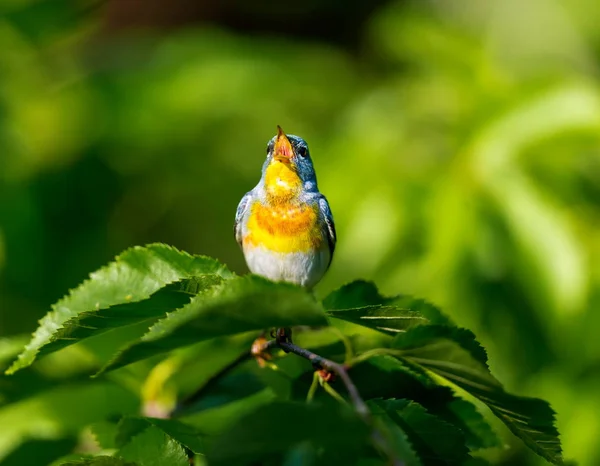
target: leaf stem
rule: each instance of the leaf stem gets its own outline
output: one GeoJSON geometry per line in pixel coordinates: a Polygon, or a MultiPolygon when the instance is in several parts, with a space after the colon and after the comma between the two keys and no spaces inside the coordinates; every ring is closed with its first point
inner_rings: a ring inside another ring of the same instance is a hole
{"type": "Polygon", "coordinates": [[[347,400],[344,399],[330,384],[326,382],[322,382],[322,386],[327,393],[335,399],[343,404],[347,404],[347,400]]]}
{"type": "Polygon", "coordinates": [[[313,399],[317,389],[319,385],[319,376],[317,372],[313,372],[313,380],[307,394],[306,400],[309,404],[313,399]]]}

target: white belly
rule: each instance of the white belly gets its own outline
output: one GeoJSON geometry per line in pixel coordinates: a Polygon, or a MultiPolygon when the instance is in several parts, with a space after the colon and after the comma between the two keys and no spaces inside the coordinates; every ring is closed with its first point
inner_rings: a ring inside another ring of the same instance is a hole
{"type": "Polygon", "coordinates": [[[280,253],[271,251],[261,246],[249,246],[244,248],[244,254],[248,267],[252,273],[263,276],[274,281],[284,281],[300,285],[310,289],[316,285],[321,279],[327,270],[330,259],[330,254],[327,248],[309,252],[280,253]]]}

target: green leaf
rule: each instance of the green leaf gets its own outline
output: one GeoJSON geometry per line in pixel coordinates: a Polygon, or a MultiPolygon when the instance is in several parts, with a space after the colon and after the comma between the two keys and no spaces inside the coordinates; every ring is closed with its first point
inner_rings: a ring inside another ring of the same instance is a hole
{"type": "Polygon", "coordinates": [[[104,382],[91,382],[66,385],[0,408],[0,458],[17,448],[26,441],[32,439],[60,439],[68,435],[76,435],[83,427],[116,414],[135,413],[139,408],[139,399],[129,391],[122,388],[115,384],[104,382]]]}
{"type": "MultiPolygon", "coordinates": [[[[427,465],[459,465],[469,458],[469,451],[465,444],[465,438],[462,432],[454,426],[428,413],[424,407],[414,401],[404,400],[388,400],[376,399],[368,402],[375,415],[384,415],[396,424],[401,431],[405,433],[414,450],[418,453],[420,459],[427,465]]],[[[408,464],[420,464],[413,461],[408,464]]]]}
{"type": "Polygon", "coordinates": [[[431,377],[416,368],[409,367],[400,360],[391,356],[375,356],[351,368],[350,375],[364,399],[385,398],[396,398],[403,397],[411,399],[427,407],[442,405],[454,399],[450,388],[434,384],[431,377]]]}
{"type": "Polygon", "coordinates": [[[462,429],[465,434],[467,442],[466,443],[469,448],[473,450],[496,447],[502,446],[502,442],[489,424],[473,404],[463,399],[458,398],[446,405],[448,410],[455,415],[449,418],[447,413],[444,418],[462,429]]]}
{"type": "Polygon", "coordinates": [[[436,307],[426,301],[407,296],[383,297],[372,282],[356,281],[339,288],[324,299],[323,304],[327,311],[328,316],[350,322],[388,334],[393,335],[405,332],[410,328],[421,325],[432,324],[451,325],[450,320],[436,307]]]}
{"type": "Polygon", "coordinates": [[[54,459],[67,454],[73,450],[77,443],[75,436],[72,437],[53,440],[41,439],[34,439],[25,442],[5,457],[0,459],[2,466],[45,465],[51,463],[54,459]]]}
{"type": "Polygon", "coordinates": [[[488,448],[501,445],[500,441],[490,426],[472,403],[456,397],[450,387],[438,385],[424,368],[414,365],[410,365],[390,356],[377,356],[351,368],[351,375],[361,394],[365,399],[402,397],[409,398],[425,407],[427,411],[459,429],[464,433],[468,447],[474,449],[488,448]]]}
{"type": "Polygon", "coordinates": [[[224,279],[216,274],[204,275],[182,280],[169,284],[155,292],[148,298],[140,301],[115,305],[97,311],[83,312],[64,323],[62,328],[58,329],[47,344],[41,348],[36,357],[40,357],[58,350],[84,339],[104,333],[113,329],[146,321],[152,321],[187,304],[193,296],[221,283],[224,279]]]}
{"type": "Polygon", "coordinates": [[[327,311],[328,316],[347,321],[392,335],[405,331],[410,328],[420,325],[428,324],[429,320],[420,313],[409,309],[405,309],[397,306],[376,305],[358,308],[327,311]]]}
{"type": "Polygon", "coordinates": [[[216,274],[226,278],[231,278],[232,274],[226,267],[213,259],[201,256],[193,256],[163,244],[153,244],[145,247],[134,247],[124,252],[108,265],[91,274],[89,278],[53,306],[51,312],[41,319],[40,324],[29,343],[6,372],[10,374],[30,365],[34,361],[39,350],[50,341],[58,329],[66,322],[82,313],[106,308],[122,303],[139,301],[149,298],[151,294],[168,284],[184,278],[204,274],[216,274]]]}
{"type": "Polygon", "coordinates": [[[310,466],[315,464],[316,457],[316,453],[314,447],[310,443],[306,442],[292,448],[288,451],[282,464],[282,466],[310,466]]]}
{"type": "MultiPolygon", "coordinates": [[[[260,464],[261,460],[276,457],[305,442],[309,442],[317,448],[343,457],[359,450],[366,444],[369,433],[367,426],[348,407],[337,404],[275,402],[261,407],[245,416],[215,439],[209,450],[208,458],[211,465],[227,465],[260,464]]],[[[343,462],[334,464],[348,464],[343,462]]]]}
{"type": "Polygon", "coordinates": [[[116,449],[117,447],[115,440],[117,434],[118,428],[117,422],[113,422],[106,420],[102,420],[91,425],[90,430],[96,442],[100,448],[105,450],[110,449],[116,449]]]}
{"type": "Polygon", "coordinates": [[[228,429],[240,419],[262,406],[273,402],[275,395],[272,390],[266,388],[262,391],[246,397],[242,399],[238,399],[211,409],[206,409],[198,412],[194,411],[181,412],[177,417],[189,425],[196,426],[209,436],[217,435],[228,429]]]}
{"type": "Polygon", "coordinates": [[[299,325],[316,326],[326,326],[327,322],[322,308],[308,291],[294,285],[283,283],[274,283],[257,276],[247,276],[225,281],[222,285],[214,288],[207,293],[194,297],[190,303],[159,321],[138,342],[127,347],[105,366],[101,371],[111,370],[180,347],[217,337],[267,329],[273,327],[286,327],[299,325]]]}
{"type": "Polygon", "coordinates": [[[515,396],[505,392],[502,386],[490,373],[480,352],[473,348],[480,348],[470,332],[447,332],[435,327],[419,327],[405,335],[400,335],[396,338],[394,346],[401,351],[396,354],[403,360],[424,368],[448,380],[482,401],[503,421],[514,434],[523,440],[526,445],[542,457],[555,464],[562,464],[561,448],[557,430],[554,424],[554,412],[547,402],[539,399],[515,396]],[[440,334],[447,335],[440,338],[440,334]]]}
{"type": "MultiPolygon", "coordinates": [[[[196,411],[210,409],[230,403],[234,401],[244,399],[263,390],[265,386],[257,376],[251,372],[239,370],[216,379],[208,386],[203,387],[201,391],[201,396],[196,398],[189,406],[189,411],[196,411]]],[[[250,361],[247,364],[257,365],[254,361],[250,361]]],[[[244,369],[243,365],[240,369],[244,369]]]]}
{"type": "Polygon", "coordinates": [[[367,403],[374,415],[374,423],[381,432],[397,457],[402,459],[404,466],[423,466],[423,463],[414,449],[405,431],[381,408],[369,401],[367,403]]]}
{"type": "Polygon", "coordinates": [[[200,454],[204,453],[204,446],[203,435],[197,428],[176,420],[140,417],[125,417],[119,423],[115,442],[118,447],[122,447],[130,441],[132,437],[152,426],[157,428],[170,437],[188,448],[196,454],[200,454]]]}
{"type": "Polygon", "coordinates": [[[243,358],[247,355],[255,338],[254,332],[218,338],[204,341],[189,347],[183,348],[171,356],[177,359],[179,370],[168,379],[178,387],[181,401],[194,394],[200,389],[205,390],[211,385],[215,384],[222,375],[221,371],[243,358]],[[205,357],[208,353],[210,358],[205,357]]]}
{"type": "Polygon", "coordinates": [[[93,458],[77,460],[67,460],[66,462],[54,463],[54,465],[59,466],[143,466],[137,463],[124,460],[120,458],[108,456],[98,456],[93,458]]]}
{"type": "Polygon", "coordinates": [[[398,335],[393,342],[393,347],[407,347],[420,346],[425,343],[434,339],[445,339],[459,343],[461,348],[465,350],[479,363],[489,370],[487,365],[488,359],[486,351],[476,339],[475,335],[470,330],[463,328],[440,325],[430,325],[413,329],[404,335],[398,335]]]}
{"type": "Polygon", "coordinates": [[[376,286],[373,282],[360,280],[356,280],[330,293],[323,301],[324,308],[328,310],[345,309],[357,307],[362,307],[374,305],[383,305],[390,304],[394,301],[395,297],[385,297],[380,294],[376,286]]]}
{"type": "Polygon", "coordinates": [[[28,337],[25,335],[15,335],[17,336],[5,337],[0,338],[0,370],[3,370],[6,363],[10,361],[20,353],[23,347],[28,341],[28,337]]]}
{"type": "Polygon", "coordinates": [[[134,462],[142,466],[189,466],[189,462],[188,457],[184,449],[179,443],[155,426],[150,426],[139,434],[132,438],[130,442],[123,446],[116,455],[124,460],[134,462]]]}

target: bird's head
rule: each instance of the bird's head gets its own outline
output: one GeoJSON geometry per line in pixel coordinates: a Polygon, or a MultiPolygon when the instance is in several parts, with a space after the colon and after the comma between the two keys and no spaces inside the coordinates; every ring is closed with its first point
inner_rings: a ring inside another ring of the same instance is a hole
{"type": "Polygon", "coordinates": [[[302,138],[292,135],[286,135],[278,125],[278,133],[270,141],[267,146],[267,157],[263,167],[263,178],[265,189],[270,196],[281,198],[288,198],[295,197],[304,191],[315,191],[317,187],[316,176],[307,144],[302,138]]]}

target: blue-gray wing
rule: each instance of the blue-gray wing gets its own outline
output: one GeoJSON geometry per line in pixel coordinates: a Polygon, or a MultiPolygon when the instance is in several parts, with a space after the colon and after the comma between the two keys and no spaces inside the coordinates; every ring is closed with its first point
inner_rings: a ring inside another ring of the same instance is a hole
{"type": "Polygon", "coordinates": [[[250,206],[251,202],[250,201],[252,197],[250,191],[244,195],[239,204],[237,208],[234,225],[234,235],[236,240],[241,248],[243,238],[242,225],[242,221],[244,217],[250,206]]]}
{"type": "Polygon", "coordinates": [[[325,221],[325,225],[326,227],[324,232],[327,238],[330,252],[330,264],[332,259],[335,248],[336,242],[336,233],[334,221],[333,216],[328,203],[327,199],[322,195],[319,200],[319,206],[320,212],[325,221]]]}

